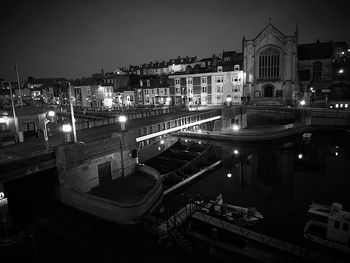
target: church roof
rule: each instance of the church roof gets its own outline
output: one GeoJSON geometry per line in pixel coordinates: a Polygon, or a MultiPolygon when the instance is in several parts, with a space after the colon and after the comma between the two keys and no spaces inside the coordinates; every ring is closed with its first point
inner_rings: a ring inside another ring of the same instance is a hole
{"type": "Polygon", "coordinates": [[[279,29],[272,24],[270,19],[269,18],[269,22],[260,32],[254,39],[255,40],[259,38],[263,33],[263,32],[269,28],[272,28],[284,37],[286,37],[279,29]]]}

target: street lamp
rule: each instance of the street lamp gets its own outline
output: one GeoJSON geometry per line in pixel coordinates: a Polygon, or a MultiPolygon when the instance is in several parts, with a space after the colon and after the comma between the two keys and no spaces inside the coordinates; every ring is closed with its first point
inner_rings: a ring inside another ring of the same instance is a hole
{"type": "Polygon", "coordinates": [[[305,100],[301,100],[300,103],[301,106],[304,106],[306,104],[305,100]]]}
{"type": "Polygon", "coordinates": [[[229,94],[226,98],[227,107],[228,106],[229,106],[232,100],[232,98],[229,94]]]}
{"type": "Polygon", "coordinates": [[[338,72],[339,73],[341,74],[345,72],[344,71],[343,69],[339,69],[338,72]]]}
{"type": "Polygon", "coordinates": [[[234,131],[238,131],[240,129],[239,125],[235,124],[234,124],[232,128],[233,128],[234,131]]]}
{"type": "Polygon", "coordinates": [[[119,116],[119,121],[121,125],[121,129],[122,131],[125,130],[125,124],[127,119],[126,116],[122,115],[119,116]]]}
{"type": "Polygon", "coordinates": [[[70,134],[72,130],[72,126],[69,124],[63,124],[62,129],[65,135],[65,142],[69,142],[71,141],[70,134]]]}

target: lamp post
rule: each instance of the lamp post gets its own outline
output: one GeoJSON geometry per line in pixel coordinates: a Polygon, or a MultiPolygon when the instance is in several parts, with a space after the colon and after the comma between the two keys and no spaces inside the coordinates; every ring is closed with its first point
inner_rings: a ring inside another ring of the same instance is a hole
{"type": "Polygon", "coordinates": [[[70,82],[68,82],[69,88],[69,99],[70,105],[71,117],[72,125],[73,135],[74,143],[78,142],[77,141],[76,129],[75,125],[74,110],[73,104],[72,101],[72,91],[70,82]]]}
{"type": "Polygon", "coordinates": [[[125,125],[127,118],[126,120],[126,116],[122,115],[119,116],[119,121],[121,126],[121,130],[124,131],[125,129],[125,125]]]}
{"type": "MultiPolygon", "coordinates": [[[[13,113],[14,123],[15,127],[16,137],[19,137],[18,122],[16,115],[15,107],[14,105],[13,96],[11,84],[12,83],[8,82],[10,91],[11,100],[13,113]]],[[[21,138],[17,138],[19,139],[20,142],[21,140],[21,138]]]]}
{"type": "Polygon", "coordinates": [[[63,124],[62,129],[65,135],[65,142],[69,142],[71,141],[70,134],[72,130],[72,126],[69,124],[63,124]]]}
{"type": "Polygon", "coordinates": [[[18,69],[17,61],[15,61],[15,65],[16,71],[17,80],[19,92],[20,104],[22,108],[23,105],[21,93],[20,83],[18,69]]]}
{"type": "Polygon", "coordinates": [[[48,135],[47,125],[49,122],[53,122],[53,117],[55,116],[55,112],[53,111],[49,111],[47,114],[48,117],[50,117],[50,119],[47,119],[47,116],[44,120],[44,137],[46,148],[46,150],[49,150],[48,135]]]}

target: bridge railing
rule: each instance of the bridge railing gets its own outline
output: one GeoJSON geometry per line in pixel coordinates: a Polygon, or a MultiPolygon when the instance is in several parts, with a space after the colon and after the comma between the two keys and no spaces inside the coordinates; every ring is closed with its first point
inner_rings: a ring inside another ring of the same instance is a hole
{"type": "Polygon", "coordinates": [[[167,134],[171,134],[180,130],[187,127],[192,126],[191,124],[195,125],[202,122],[207,122],[204,120],[209,120],[215,117],[221,116],[221,108],[220,110],[216,110],[204,112],[178,118],[171,120],[153,124],[140,128],[136,129],[137,142],[140,142],[139,149],[144,147],[151,143],[155,142],[159,136],[167,134]]]}

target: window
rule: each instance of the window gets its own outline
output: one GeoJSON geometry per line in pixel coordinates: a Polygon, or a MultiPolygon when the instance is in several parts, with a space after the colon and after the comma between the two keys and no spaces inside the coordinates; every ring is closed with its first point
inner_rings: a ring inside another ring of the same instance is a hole
{"type": "Polygon", "coordinates": [[[150,84],[150,80],[147,80],[147,85],[149,88],[150,84]]]}
{"type": "Polygon", "coordinates": [[[313,77],[316,78],[321,78],[322,74],[322,63],[318,61],[316,62],[314,62],[313,67],[313,77]]]}
{"type": "Polygon", "coordinates": [[[202,83],[207,83],[207,78],[206,77],[202,77],[201,80],[202,83]]]}
{"type": "Polygon", "coordinates": [[[254,93],[254,97],[257,97],[255,98],[260,97],[260,91],[255,91],[254,93]]]}
{"type": "Polygon", "coordinates": [[[144,81],[140,80],[140,86],[143,86],[143,82],[144,81]]]}
{"type": "Polygon", "coordinates": [[[164,95],[167,95],[167,89],[164,89],[164,95]]]}
{"type": "Polygon", "coordinates": [[[175,79],[175,85],[179,85],[180,83],[180,79],[175,79]]]}
{"type": "Polygon", "coordinates": [[[347,223],[343,223],[343,231],[347,231],[346,232],[349,230],[349,224],[347,223]]]}
{"type": "Polygon", "coordinates": [[[335,221],[334,227],[336,228],[334,229],[339,229],[340,227],[340,222],[339,221],[335,221]]]}
{"type": "Polygon", "coordinates": [[[278,49],[272,48],[268,48],[259,53],[259,77],[263,79],[276,78],[280,77],[280,52],[278,49]]]}
{"type": "Polygon", "coordinates": [[[187,80],[187,84],[193,84],[193,82],[192,78],[188,78],[187,80]]]}
{"type": "Polygon", "coordinates": [[[215,82],[218,83],[223,83],[223,76],[216,76],[215,78],[215,82]]]}
{"type": "Polygon", "coordinates": [[[225,56],[224,61],[230,61],[230,57],[226,57],[225,56]]]}

